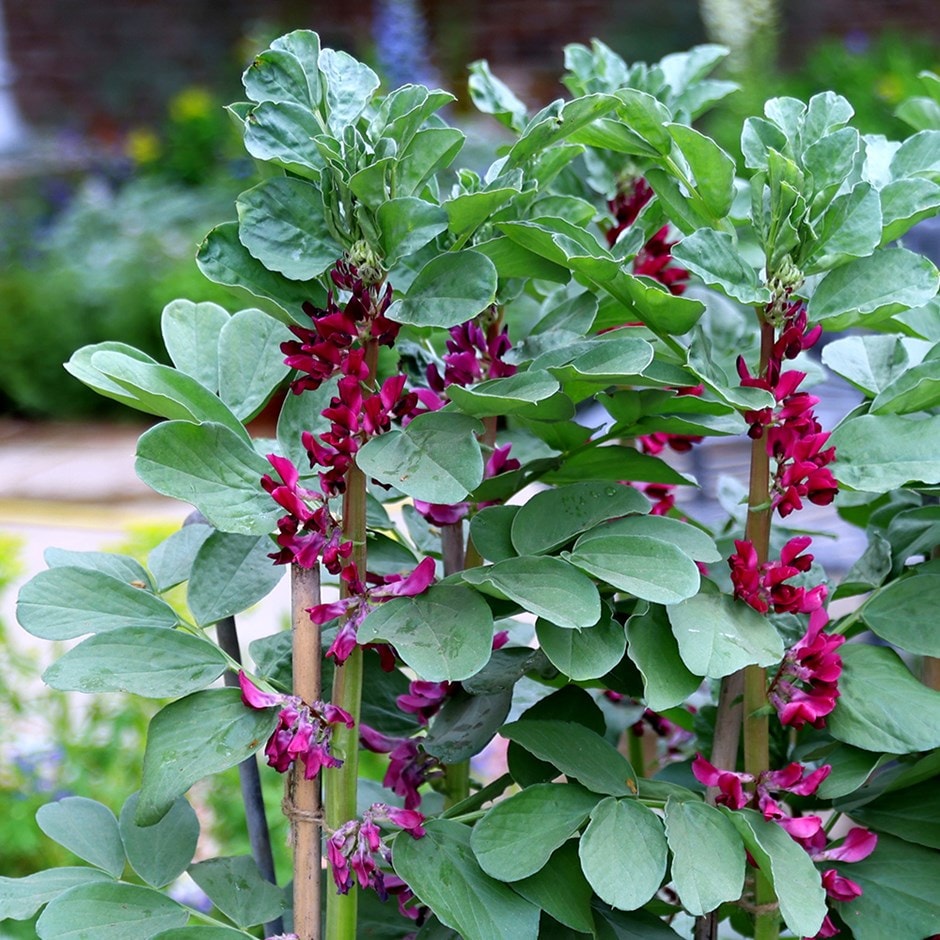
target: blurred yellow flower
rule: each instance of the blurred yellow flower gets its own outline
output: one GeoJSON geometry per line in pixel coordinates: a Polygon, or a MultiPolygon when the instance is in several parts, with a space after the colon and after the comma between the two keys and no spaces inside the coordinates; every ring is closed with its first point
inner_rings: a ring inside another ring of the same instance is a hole
{"type": "Polygon", "coordinates": [[[202,118],[209,114],[214,108],[214,101],[211,95],[205,88],[194,86],[185,89],[178,94],[170,101],[168,110],[171,119],[176,122],[184,122],[202,118]]]}
{"type": "Polygon", "coordinates": [[[891,71],[880,76],[875,86],[875,92],[882,99],[891,104],[895,104],[899,102],[904,94],[904,84],[901,78],[896,74],[891,71]]]}
{"type": "Polygon", "coordinates": [[[128,133],[125,140],[125,153],[135,164],[142,165],[152,163],[160,156],[161,150],[160,140],[156,133],[148,128],[132,128],[128,133]]]}

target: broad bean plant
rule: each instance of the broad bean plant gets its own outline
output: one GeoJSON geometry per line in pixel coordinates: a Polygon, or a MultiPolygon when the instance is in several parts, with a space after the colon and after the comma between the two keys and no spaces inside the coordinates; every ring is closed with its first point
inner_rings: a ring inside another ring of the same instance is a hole
{"type": "Polygon", "coordinates": [[[465,134],[445,120],[452,94],[411,84],[385,92],[368,66],[301,30],[277,39],[244,73],[245,100],[228,108],[263,176],[197,250],[207,278],[252,293],[259,306],[231,313],[212,303],[171,302],[161,320],[170,366],[116,341],[79,349],[66,368],[93,390],[162,419],[139,438],[136,472],[153,490],[191,504],[199,513],[141,562],[119,555],[55,550],[19,596],[19,621],[34,637],[74,643],[43,675],[54,689],[125,692],[166,701],[149,726],[142,781],[121,808],[74,796],[41,808],[37,824],[88,864],[0,880],[0,917],[38,917],[38,937],[217,940],[253,937],[520,940],[547,938],[792,937],[921,940],[940,931],[938,798],[940,541],[940,317],[937,268],[902,244],[905,232],[940,208],[940,132],[918,104],[919,129],[903,142],[858,133],[844,97],[774,98],[741,129],[741,165],[692,123],[735,88],[711,76],[725,51],[713,45],[630,66],[601,42],[566,48],[563,99],[533,113],[481,61],[470,68],[469,93],[503,140],[488,166],[460,166],[465,134]],[[283,774],[295,865],[275,878],[256,819],[256,856],[192,861],[200,824],[185,795],[195,782],[240,763],[249,781],[260,751],[263,774],[283,774]],[[734,435],[749,453],[749,483],[721,485],[726,522],[705,526],[686,508],[697,486],[682,461],[663,459],[734,435]],[[867,546],[836,584],[813,558],[814,535],[799,517],[806,506],[827,507],[867,535],[867,546]],[[232,621],[290,572],[293,626],[239,648],[232,621]],[[859,404],[834,427],[822,427],[811,387],[829,370],[856,388],[859,404]],[[186,870],[213,902],[209,913],[170,897],[165,888],[186,870]],[[275,439],[251,436],[248,422],[280,401],[275,439]]]}

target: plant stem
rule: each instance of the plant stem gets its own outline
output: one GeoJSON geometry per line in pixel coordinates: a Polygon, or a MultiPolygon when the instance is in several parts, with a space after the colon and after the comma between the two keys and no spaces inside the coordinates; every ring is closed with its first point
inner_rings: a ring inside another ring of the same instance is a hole
{"type": "MultiPolygon", "coordinates": [[[[334,726],[332,741],[335,752],[343,761],[342,766],[330,771],[325,783],[326,793],[325,817],[328,830],[335,830],[358,815],[357,808],[359,754],[359,730],[363,682],[363,649],[357,645],[344,663],[335,668],[331,701],[353,716],[354,727],[350,729],[340,724],[334,726]]],[[[364,580],[367,568],[366,477],[354,461],[347,474],[343,505],[343,537],[354,544],[350,560],[355,566],[360,578],[364,580]]],[[[358,896],[355,890],[345,894],[328,892],[326,910],[326,940],[349,940],[357,936],[357,918],[358,896]]],[[[366,383],[371,385],[375,375],[378,351],[377,343],[371,339],[365,346],[365,361],[369,371],[366,383]]],[[[341,597],[349,596],[348,586],[343,582],[341,586],[341,597]]]]}
{"type": "MultiPolygon", "coordinates": [[[[291,824],[294,867],[293,893],[294,931],[301,940],[321,940],[321,838],[322,816],[319,776],[306,781],[300,761],[295,761],[288,778],[285,805],[291,824]]],[[[320,603],[320,585],[319,568],[306,569],[294,564],[291,568],[291,589],[294,693],[309,704],[321,699],[321,659],[322,655],[320,627],[311,620],[307,610],[320,603]]]]}
{"type": "MultiPolygon", "coordinates": [[[[743,726],[745,771],[756,778],[769,769],[769,721],[764,709],[767,698],[767,676],[764,667],[749,665],[744,670],[743,684],[744,706],[743,726]]],[[[758,566],[768,561],[772,511],[770,503],[770,460],[765,441],[762,437],[752,441],[747,519],[745,537],[754,546],[758,566]]],[[[763,873],[758,870],[755,874],[754,900],[755,904],[755,940],[775,940],[779,935],[779,917],[773,887],[763,873]]],[[[759,313],[761,336],[759,374],[765,374],[775,337],[774,326],[759,313]]]]}

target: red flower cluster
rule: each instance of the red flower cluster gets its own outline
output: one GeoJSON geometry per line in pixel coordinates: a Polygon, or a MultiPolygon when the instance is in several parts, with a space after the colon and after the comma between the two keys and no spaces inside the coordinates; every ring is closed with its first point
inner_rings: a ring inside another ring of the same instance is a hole
{"type": "Polygon", "coordinates": [[[808,589],[786,583],[789,579],[809,570],[814,556],[802,553],[811,543],[811,538],[807,536],[791,538],[782,548],[780,561],[769,561],[759,565],[757,553],[750,540],[735,540],[737,552],[729,557],[734,595],[761,613],[767,613],[772,606],[775,613],[810,613],[820,608],[826,599],[827,590],[824,584],[808,589]]]}
{"type": "Polygon", "coordinates": [[[845,636],[824,634],[822,629],[828,621],[828,613],[820,606],[810,614],[808,631],[787,653],[769,689],[769,700],[778,713],[781,723],[798,729],[809,723],[818,728],[825,727],[825,718],[835,707],[839,692],[837,683],[842,671],[842,660],[836,651],[845,641],[845,636]]]}
{"type": "MultiPolygon", "coordinates": [[[[877,835],[861,827],[854,827],[839,846],[827,848],[828,837],[820,817],[814,815],[791,817],[774,795],[782,792],[798,796],[812,796],[830,773],[832,767],[825,765],[808,774],[801,764],[794,762],[781,770],[762,773],[755,779],[751,774],[720,770],[698,754],[692,765],[693,774],[703,785],[718,788],[717,804],[737,810],[751,804],[762,813],[765,819],[776,822],[797,842],[803,847],[815,862],[835,861],[854,862],[868,857],[876,847],[877,835]],[[754,784],[753,792],[745,792],[742,784],[754,784]]],[[[821,873],[822,883],[829,897],[837,901],[850,901],[862,894],[861,887],[834,869],[827,869],[821,873]]],[[[839,932],[827,915],[815,939],[835,936],[839,932]]]]}
{"type": "Polygon", "coordinates": [[[813,409],[820,399],[805,392],[796,391],[807,374],[794,370],[782,373],[782,363],[814,345],[821,334],[821,325],[807,330],[806,308],[802,303],[792,303],[787,308],[781,333],[772,349],[764,376],[751,376],[743,357],[738,358],[737,366],[742,386],[762,388],[772,393],[778,406],[745,412],[745,419],[750,426],[748,434],[754,439],[765,437],[768,454],[777,462],[773,485],[772,504],[782,518],[803,507],[803,498],[817,505],[829,505],[837,493],[837,483],[826,466],[835,459],[835,448],[825,446],[830,436],[817,421],[813,409]]]}
{"type": "Polygon", "coordinates": [[[416,809],[421,803],[420,787],[429,780],[444,776],[438,759],[426,753],[415,739],[389,737],[364,724],[360,724],[360,741],[365,748],[374,753],[390,754],[390,762],[383,779],[382,784],[404,799],[405,809],[416,809]]]}
{"type": "Polygon", "coordinates": [[[348,729],[354,726],[353,718],[340,707],[319,701],[307,705],[300,697],[261,691],[242,670],[238,677],[244,705],[258,710],[282,705],[278,718],[278,723],[265,748],[268,764],[281,773],[286,772],[297,758],[303,762],[305,779],[313,779],[322,767],[339,767],[344,762],[330,754],[330,743],[333,724],[343,723],[348,729]]]}
{"type": "MultiPolygon", "coordinates": [[[[415,810],[395,808],[383,803],[376,803],[363,813],[362,820],[354,819],[345,823],[330,836],[327,843],[327,853],[332,875],[339,894],[347,894],[354,883],[353,874],[362,889],[373,888],[383,901],[387,899],[391,886],[386,884],[387,877],[391,880],[395,876],[387,876],[379,867],[379,862],[391,863],[391,851],[382,839],[376,820],[387,821],[409,833],[415,839],[423,837],[425,833],[423,826],[424,816],[415,810]]],[[[401,908],[411,896],[410,892],[404,897],[399,888],[399,904],[401,908]]]]}
{"type": "Polygon", "coordinates": [[[393,345],[400,325],[384,317],[393,296],[391,285],[387,285],[384,292],[377,286],[364,284],[356,268],[341,260],[330,273],[335,286],[351,292],[351,297],[342,309],[336,304],[333,293],[329,292],[326,309],[317,308],[309,302],[303,303],[303,308],[313,322],[312,329],[290,324],[289,329],[298,339],[280,344],[286,364],[305,374],[291,383],[292,390],[298,394],[307,389],[315,389],[338,371],[348,371],[342,368],[349,348],[357,340],[376,339],[380,345],[393,345]]]}
{"type": "MultiPolygon", "coordinates": [[[[666,286],[670,293],[677,295],[683,294],[690,275],[689,271],[674,262],[670,251],[676,242],[668,240],[669,230],[665,225],[650,238],[636,256],[633,263],[633,274],[650,277],[666,286]]],[[[636,178],[616,194],[614,199],[608,201],[608,206],[617,221],[606,232],[607,243],[612,246],[617,242],[621,234],[635,222],[641,210],[653,197],[653,191],[644,178],[636,178]]]]}
{"type": "Polygon", "coordinates": [[[466,386],[485,379],[507,377],[515,375],[517,367],[504,361],[503,357],[511,348],[507,327],[489,337],[475,320],[471,320],[450,329],[450,338],[446,344],[447,352],[443,357],[445,369],[443,379],[435,363],[427,366],[426,375],[430,388],[439,394],[443,393],[446,386],[453,385],[466,386]]]}

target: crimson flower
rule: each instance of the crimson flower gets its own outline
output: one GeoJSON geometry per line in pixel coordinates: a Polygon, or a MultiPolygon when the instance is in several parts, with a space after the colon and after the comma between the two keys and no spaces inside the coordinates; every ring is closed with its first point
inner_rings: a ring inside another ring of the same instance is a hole
{"type": "Polygon", "coordinates": [[[424,816],[415,810],[401,809],[377,802],[363,813],[362,820],[354,819],[345,823],[331,835],[327,842],[327,853],[332,875],[339,894],[346,894],[354,884],[353,874],[362,889],[373,888],[384,902],[388,896],[384,872],[379,867],[379,862],[391,863],[391,849],[383,842],[376,820],[387,821],[409,833],[415,839],[423,837],[425,833],[423,826],[424,816]]]}
{"type": "Polygon", "coordinates": [[[811,613],[806,634],[787,652],[769,691],[769,700],[778,713],[782,724],[800,729],[808,722],[818,729],[825,726],[825,717],[833,711],[839,694],[837,683],[842,671],[842,661],[836,650],[845,642],[845,636],[824,634],[821,629],[828,623],[828,613],[821,607],[811,613]]]}
{"type": "Polygon", "coordinates": [[[744,601],[760,613],[767,613],[772,606],[776,613],[810,613],[821,607],[827,595],[825,584],[808,589],[787,583],[792,578],[810,569],[814,555],[802,553],[811,543],[811,537],[802,536],[790,539],[782,549],[780,561],[771,560],[758,565],[757,551],[749,540],[735,540],[736,551],[728,560],[735,597],[744,601]]]}
{"type": "Polygon", "coordinates": [[[313,779],[322,767],[339,767],[344,762],[330,754],[331,725],[342,723],[348,728],[354,727],[353,718],[340,707],[319,701],[307,705],[299,696],[265,692],[259,688],[240,669],[238,677],[244,704],[257,710],[281,706],[276,727],[264,748],[269,765],[281,773],[286,772],[296,759],[300,759],[305,766],[305,779],[313,779]]]}
{"type": "Polygon", "coordinates": [[[420,806],[421,796],[418,790],[428,780],[443,776],[439,760],[423,751],[418,742],[412,738],[397,738],[387,736],[364,724],[360,724],[360,741],[365,748],[374,753],[384,753],[390,755],[390,763],[383,779],[383,786],[389,788],[397,795],[403,798],[406,809],[413,810],[420,806]]]}

